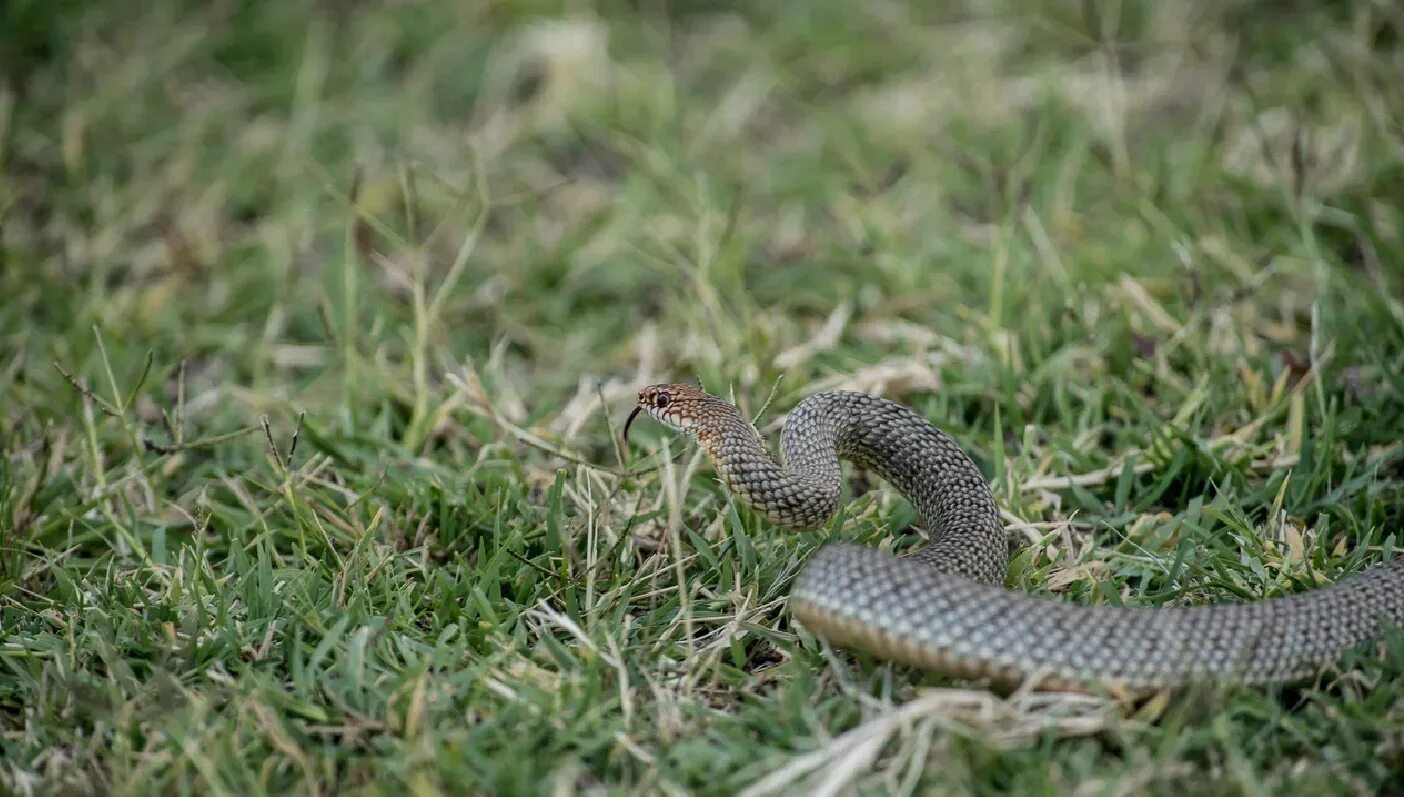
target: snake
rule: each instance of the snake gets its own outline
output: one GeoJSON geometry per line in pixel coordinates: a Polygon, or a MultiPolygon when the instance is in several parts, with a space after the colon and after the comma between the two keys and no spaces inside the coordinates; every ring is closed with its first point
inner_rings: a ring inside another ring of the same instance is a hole
{"type": "Polygon", "coordinates": [[[1010,548],[994,495],[978,467],[954,439],[913,410],[880,396],[832,389],[807,396],[788,413],[781,434],[782,459],[773,458],[761,433],[734,404],[689,384],[652,384],[642,388],[622,432],[626,446],[630,426],[641,412],[693,441],[704,451],[727,491],[754,512],[786,530],[811,531],[827,526],[841,505],[843,459],[896,487],[920,517],[929,537],[925,544],[901,554],[845,541],[820,545],[794,576],[787,602],[792,619],[832,646],[953,678],[980,681],[998,689],[1030,688],[1112,692],[1133,696],[1202,684],[1248,687],[1303,681],[1335,665],[1347,651],[1378,639],[1404,622],[1404,557],[1395,557],[1321,587],[1257,600],[1201,605],[1085,605],[1005,586],[1010,548]]]}

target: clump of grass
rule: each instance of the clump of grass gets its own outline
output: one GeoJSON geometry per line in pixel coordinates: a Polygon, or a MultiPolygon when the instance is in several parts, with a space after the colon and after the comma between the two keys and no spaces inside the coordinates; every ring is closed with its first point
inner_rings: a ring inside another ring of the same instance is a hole
{"type": "Polygon", "coordinates": [[[517,793],[528,792],[1375,793],[1390,784],[1404,753],[1399,639],[1300,687],[1179,695],[1133,709],[1073,698],[1004,696],[828,649],[789,621],[784,596],[809,552],[833,538],[904,547],[911,509],[892,492],[860,477],[840,521],[813,536],[781,535],[730,502],[696,454],[654,429],[624,450],[617,429],[640,384],[694,377],[777,429],[785,410],[816,389],[854,386],[906,402],[958,437],[987,471],[1021,549],[1009,585],[1082,603],[1164,604],[1256,599],[1311,588],[1394,555],[1404,474],[1401,194],[1400,16],[1382,3],[1322,8],[1022,5],[967,11],[834,4],[554,13],[507,4],[166,4],[137,19],[101,4],[50,17],[31,3],[6,6],[0,100],[0,614],[0,784],[13,793],[517,793]]]}

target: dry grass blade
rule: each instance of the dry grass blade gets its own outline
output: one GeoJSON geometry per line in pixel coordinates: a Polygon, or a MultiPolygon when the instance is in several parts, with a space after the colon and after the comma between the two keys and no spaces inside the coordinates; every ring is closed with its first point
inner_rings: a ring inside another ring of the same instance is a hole
{"type": "Polygon", "coordinates": [[[838,736],[816,750],[797,757],[742,790],[741,797],[758,797],[786,793],[829,795],[838,793],[859,773],[868,770],[887,745],[898,744],[919,725],[927,722],[946,732],[965,734],[1001,748],[1027,747],[1046,735],[1062,738],[1091,735],[1107,729],[1119,718],[1114,701],[1073,693],[1032,693],[1003,698],[982,690],[934,689],[868,720],[838,736]]]}

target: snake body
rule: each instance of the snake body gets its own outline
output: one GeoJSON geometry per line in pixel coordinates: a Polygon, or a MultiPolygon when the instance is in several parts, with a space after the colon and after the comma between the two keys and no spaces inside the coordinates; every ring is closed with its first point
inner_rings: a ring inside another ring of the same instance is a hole
{"type": "Polygon", "coordinates": [[[1029,682],[1038,687],[1084,689],[1095,686],[1133,693],[1211,681],[1231,685],[1256,685],[1304,679],[1339,659],[1341,654],[1404,622],[1404,558],[1396,558],[1331,585],[1297,594],[1252,602],[1190,607],[1127,607],[1081,606],[1003,588],[1009,551],[994,498],[980,471],[954,440],[918,414],[889,400],[857,392],[833,391],[810,395],[792,410],[782,432],[783,465],[771,456],[761,435],[734,405],[686,384],[645,386],[629,422],[641,411],[698,441],[729,491],[750,508],[782,527],[803,531],[823,526],[839,508],[842,458],[882,476],[910,501],[930,529],[931,543],[903,557],[876,549],[844,543],[821,546],[797,576],[788,602],[793,618],[832,644],[955,677],[983,678],[1008,687],[1029,682]]]}

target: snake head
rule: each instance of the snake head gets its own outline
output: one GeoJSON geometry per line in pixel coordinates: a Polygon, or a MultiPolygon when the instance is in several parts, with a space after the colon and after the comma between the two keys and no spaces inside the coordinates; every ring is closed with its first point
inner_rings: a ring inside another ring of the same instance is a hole
{"type": "Polygon", "coordinates": [[[644,387],[639,392],[636,405],[628,417],[624,428],[623,439],[627,443],[629,427],[641,411],[675,431],[696,437],[704,422],[738,412],[732,405],[693,386],[685,384],[656,384],[644,387]]]}

